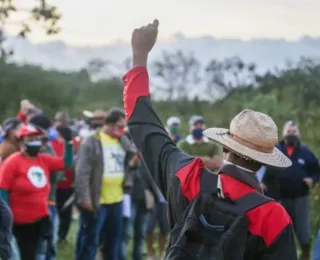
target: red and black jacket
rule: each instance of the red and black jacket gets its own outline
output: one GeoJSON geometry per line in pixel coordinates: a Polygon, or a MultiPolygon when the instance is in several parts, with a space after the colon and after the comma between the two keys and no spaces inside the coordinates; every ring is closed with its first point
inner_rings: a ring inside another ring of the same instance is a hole
{"type": "MultiPolygon", "coordinates": [[[[169,137],[164,127],[153,108],[150,100],[148,70],[144,67],[136,67],[127,73],[124,78],[124,107],[130,133],[135,144],[142,155],[146,165],[162,192],[166,196],[169,206],[169,215],[171,226],[174,226],[178,218],[189,204],[202,190],[200,183],[204,183],[203,178],[209,174],[212,175],[211,171],[204,167],[203,161],[199,158],[195,158],[188,155],[179,150],[169,137]]],[[[294,238],[291,220],[281,205],[275,202],[270,202],[248,212],[249,228],[250,236],[248,240],[245,257],[246,260],[269,260],[273,259],[290,260],[296,260],[297,258],[294,238]]],[[[244,171],[235,166],[229,167],[221,170],[227,174],[220,174],[220,178],[224,196],[233,199],[237,199],[251,192],[259,192],[259,185],[257,180],[244,171]]]]}

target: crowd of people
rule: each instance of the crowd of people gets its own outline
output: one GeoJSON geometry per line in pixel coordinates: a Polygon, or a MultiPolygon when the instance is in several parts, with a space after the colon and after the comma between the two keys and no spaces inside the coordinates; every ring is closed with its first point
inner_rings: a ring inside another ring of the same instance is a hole
{"type": "MultiPolygon", "coordinates": [[[[241,112],[231,122],[230,129],[214,128],[206,129],[205,120],[201,115],[193,115],[189,121],[188,136],[182,136],[181,121],[177,116],[169,117],[164,128],[151,105],[148,82],[147,57],[156,40],[158,25],[156,20],[154,23],[134,31],[132,38],[133,58],[133,67],[124,78],[124,96],[125,110],[113,108],[109,110],[84,111],[84,120],[71,120],[67,112],[61,111],[52,119],[27,100],[21,101],[21,108],[16,117],[6,119],[2,125],[2,137],[0,147],[0,258],[6,260],[52,260],[57,258],[57,243],[68,244],[68,235],[72,219],[73,207],[79,212],[78,229],[75,251],[75,260],[94,260],[98,257],[105,260],[143,259],[143,249],[146,242],[147,260],[164,259],[201,259],[214,256],[218,259],[251,259],[272,260],[281,259],[296,260],[297,256],[294,234],[301,246],[301,260],[310,260],[312,244],[309,192],[320,179],[320,167],[317,157],[307,146],[301,143],[301,134],[297,123],[289,121],[283,126],[283,136],[278,144],[277,127],[269,116],[247,109],[241,112]],[[128,243],[133,240],[132,256],[128,254],[128,243]],[[217,196],[209,199],[201,194],[209,194],[217,196]],[[234,218],[238,213],[242,218],[234,218]]],[[[320,230],[314,246],[313,259],[320,260],[320,230]]]]}
{"type": "MultiPolygon", "coordinates": [[[[66,112],[58,112],[52,120],[39,110],[34,114],[34,105],[31,110],[24,110],[27,101],[23,100],[17,117],[5,120],[2,126],[3,139],[0,145],[1,166],[0,171],[0,181],[1,197],[8,205],[14,217],[13,231],[14,237],[10,242],[13,254],[12,259],[55,259],[57,243],[67,243],[67,237],[72,219],[72,208],[75,204],[80,212],[78,233],[76,245],[76,259],[95,259],[97,254],[102,255],[102,259],[127,259],[127,248],[129,241],[133,238],[132,259],[139,260],[143,259],[143,247],[146,242],[148,259],[162,259],[165,253],[168,235],[170,231],[167,202],[149,173],[130,137],[126,130],[125,114],[119,109],[112,109],[107,112],[96,109],[84,122],[72,121],[66,112]],[[155,238],[155,226],[159,229],[157,242],[155,238]],[[153,248],[156,241],[158,252],[153,248]]],[[[318,180],[320,172],[317,158],[305,145],[301,144],[298,125],[292,120],[284,125],[283,138],[278,145],[279,149],[288,155],[294,164],[282,172],[280,167],[262,166],[256,173],[265,194],[282,203],[292,219],[298,240],[301,246],[303,259],[310,259],[311,236],[309,191],[318,180]]],[[[166,121],[166,131],[173,142],[187,154],[201,158],[205,166],[214,172],[218,171],[225,162],[222,158],[222,148],[204,136],[205,120],[201,115],[194,115],[189,120],[189,135],[182,137],[181,120],[173,115],[166,121]]],[[[319,244],[315,249],[314,260],[317,256],[319,244]]]]}
{"type": "MultiPolygon", "coordinates": [[[[27,100],[23,100],[18,115],[14,118],[7,118],[2,125],[0,150],[1,166],[0,190],[2,200],[6,202],[13,217],[12,237],[9,248],[6,243],[0,243],[1,259],[57,259],[57,244],[68,244],[67,238],[72,220],[73,206],[79,213],[79,227],[76,244],[76,259],[95,259],[98,253],[105,259],[127,259],[127,248],[130,238],[134,237],[133,259],[142,259],[144,242],[146,242],[150,259],[154,259],[157,255],[163,257],[166,249],[167,237],[170,231],[167,215],[167,204],[164,197],[152,179],[145,166],[141,163],[141,159],[126,130],[125,114],[119,109],[112,109],[107,112],[98,109],[92,113],[84,111],[84,120],[71,120],[67,112],[58,112],[52,120],[27,100]],[[156,238],[154,232],[159,225],[159,245],[156,253],[154,249],[156,238]]],[[[2,223],[4,227],[10,228],[10,224],[2,223]]]]}

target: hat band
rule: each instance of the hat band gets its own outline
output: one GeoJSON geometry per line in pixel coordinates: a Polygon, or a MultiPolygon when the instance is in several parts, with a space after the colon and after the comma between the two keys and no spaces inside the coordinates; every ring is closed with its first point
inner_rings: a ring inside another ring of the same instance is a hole
{"type": "Polygon", "coordinates": [[[262,146],[249,142],[246,140],[238,136],[231,133],[230,133],[233,140],[247,147],[257,151],[259,152],[268,153],[272,153],[274,149],[274,147],[268,147],[262,146]]]}

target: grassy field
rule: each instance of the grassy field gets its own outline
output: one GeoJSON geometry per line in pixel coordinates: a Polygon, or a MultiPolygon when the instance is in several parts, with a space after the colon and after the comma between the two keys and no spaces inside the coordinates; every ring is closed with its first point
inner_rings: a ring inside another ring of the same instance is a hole
{"type": "MultiPolygon", "coordinates": [[[[57,251],[58,249],[57,256],[57,260],[70,260],[75,259],[75,250],[76,238],[78,227],[78,223],[75,219],[72,224],[71,229],[69,233],[68,240],[68,244],[66,244],[58,245],[57,251]]],[[[131,252],[131,244],[129,244],[128,249],[128,254],[132,253],[131,252]]],[[[298,253],[300,256],[300,250],[299,246],[297,246],[298,253]]],[[[146,247],[144,250],[144,255],[146,255],[146,247]]],[[[314,232],[313,232],[314,234],[316,233],[314,232]]]]}
{"type": "MultiPolygon", "coordinates": [[[[71,229],[68,236],[68,244],[64,244],[58,245],[57,251],[57,260],[70,260],[75,259],[75,249],[76,239],[78,227],[78,223],[75,219],[72,224],[71,229]]],[[[132,253],[131,252],[131,246],[129,243],[128,250],[128,254],[132,253]]],[[[146,247],[144,250],[144,254],[146,255],[146,247]]]]}
{"type": "Polygon", "coordinates": [[[57,260],[70,260],[75,259],[74,255],[75,251],[75,244],[78,227],[78,225],[77,221],[74,221],[72,224],[71,229],[69,233],[68,240],[68,244],[64,244],[58,245],[58,250],[57,248],[58,253],[57,260]]]}

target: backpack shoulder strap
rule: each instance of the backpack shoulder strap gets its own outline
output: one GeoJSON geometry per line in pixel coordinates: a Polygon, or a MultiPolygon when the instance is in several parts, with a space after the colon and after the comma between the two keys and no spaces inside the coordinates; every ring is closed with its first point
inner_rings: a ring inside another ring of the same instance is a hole
{"type": "Polygon", "coordinates": [[[265,196],[257,192],[252,192],[250,193],[249,193],[236,200],[236,202],[239,206],[240,204],[243,211],[243,212],[247,212],[256,208],[260,206],[269,202],[274,201],[272,198],[265,196]]]}
{"type": "Polygon", "coordinates": [[[215,174],[206,168],[204,168],[202,173],[201,175],[200,184],[200,188],[202,193],[214,195],[212,194],[218,194],[218,176],[219,175],[215,174]]]}

